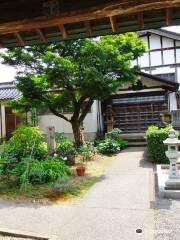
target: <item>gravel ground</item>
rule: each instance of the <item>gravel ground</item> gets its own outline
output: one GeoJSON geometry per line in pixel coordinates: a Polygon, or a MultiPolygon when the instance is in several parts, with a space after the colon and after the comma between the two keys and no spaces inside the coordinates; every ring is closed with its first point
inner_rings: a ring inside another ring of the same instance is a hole
{"type": "Polygon", "coordinates": [[[180,201],[176,200],[164,199],[157,198],[155,204],[154,208],[155,210],[155,240],[180,240],[180,201]]]}

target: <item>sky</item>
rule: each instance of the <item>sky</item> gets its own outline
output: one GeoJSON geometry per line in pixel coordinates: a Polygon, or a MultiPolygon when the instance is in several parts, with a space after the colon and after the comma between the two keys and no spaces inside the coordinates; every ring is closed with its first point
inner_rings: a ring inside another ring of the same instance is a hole
{"type": "MultiPolygon", "coordinates": [[[[16,74],[16,70],[14,68],[7,66],[4,65],[0,63],[0,82],[9,82],[14,80],[16,74]]],[[[173,27],[169,27],[163,28],[168,30],[174,32],[175,32],[180,34],[180,26],[171,26],[173,27]]]]}

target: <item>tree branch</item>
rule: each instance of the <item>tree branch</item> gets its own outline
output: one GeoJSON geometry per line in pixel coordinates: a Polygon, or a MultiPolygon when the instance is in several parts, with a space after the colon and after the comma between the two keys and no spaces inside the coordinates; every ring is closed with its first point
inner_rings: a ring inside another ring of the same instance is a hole
{"type": "Polygon", "coordinates": [[[55,115],[65,120],[66,121],[70,122],[70,121],[67,117],[62,114],[58,112],[54,109],[50,107],[49,106],[50,111],[55,115]]]}
{"type": "Polygon", "coordinates": [[[82,113],[79,119],[79,122],[82,122],[86,116],[90,109],[93,103],[93,99],[90,98],[87,103],[85,107],[82,111],[82,113]]]}
{"type": "Polygon", "coordinates": [[[79,101],[77,102],[73,101],[74,107],[74,112],[71,119],[72,121],[78,118],[79,116],[79,114],[81,110],[83,102],[86,100],[86,97],[81,97],[79,101]]]}

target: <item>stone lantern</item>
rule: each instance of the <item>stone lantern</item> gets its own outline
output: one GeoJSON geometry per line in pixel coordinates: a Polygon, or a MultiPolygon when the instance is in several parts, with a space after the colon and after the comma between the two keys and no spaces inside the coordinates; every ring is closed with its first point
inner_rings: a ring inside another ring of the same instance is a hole
{"type": "Polygon", "coordinates": [[[164,142],[164,144],[168,146],[168,151],[166,151],[166,155],[168,158],[170,162],[169,173],[168,179],[167,179],[166,183],[165,183],[167,187],[180,187],[180,178],[178,168],[177,161],[180,156],[180,152],[178,151],[178,147],[180,144],[180,140],[177,139],[175,130],[171,128],[169,136],[164,142]]]}

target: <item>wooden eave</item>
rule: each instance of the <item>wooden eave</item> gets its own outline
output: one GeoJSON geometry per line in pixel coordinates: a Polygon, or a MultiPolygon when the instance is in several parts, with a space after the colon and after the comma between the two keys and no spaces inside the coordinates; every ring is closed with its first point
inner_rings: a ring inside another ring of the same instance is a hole
{"type": "Polygon", "coordinates": [[[115,33],[120,33],[145,29],[159,28],[165,26],[180,24],[180,0],[108,0],[68,0],[50,0],[46,1],[40,0],[16,0],[12,1],[8,0],[0,0],[0,47],[7,47],[29,45],[39,43],[46,43],[56,41],[88,37],[92,37],[115,33]],[[54,13],[54,14],[47,15],[44,11],[44,2],[56,2],[58,7],[54,13]]]}

